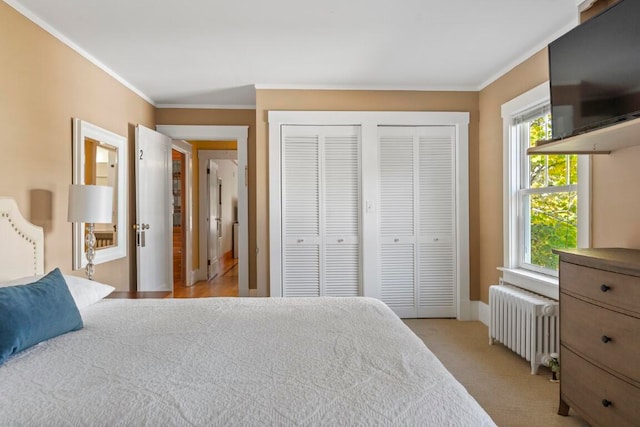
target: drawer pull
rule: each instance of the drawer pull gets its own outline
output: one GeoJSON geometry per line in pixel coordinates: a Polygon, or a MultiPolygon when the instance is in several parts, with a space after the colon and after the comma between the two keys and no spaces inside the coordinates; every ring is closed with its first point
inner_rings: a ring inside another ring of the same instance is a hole
{"type": "Polygon", "coordinates": [[[600,290],[603,292],[606,292],[611,289],[611,287],[605,284],[603,284],[600,286],[600,290]]]}
{"type": "Polygon", "coordinates": [[[603,335],[601,339],[604,344],[605,342],[605,344],[611,341],[612,339],[609,337],[605,335],[603,335]]]}
{"type": "Polygon", "coordinates": [[[612,405],[612,402],[606,399],[603,399],[602,402],[601,402],[604,407],[608,407],[612,405]]]}

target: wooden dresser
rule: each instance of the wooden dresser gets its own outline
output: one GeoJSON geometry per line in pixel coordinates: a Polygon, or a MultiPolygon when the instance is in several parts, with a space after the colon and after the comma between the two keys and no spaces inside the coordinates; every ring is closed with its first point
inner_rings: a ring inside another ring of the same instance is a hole
{"type": "Polygon", "coordinates": [[[609,249],[582,249],[555,251],[560,257],[560,396],[559,415],[568,415],[570,406],[593,426],[640,426],[640,250],[613,248],[609,249]]]}

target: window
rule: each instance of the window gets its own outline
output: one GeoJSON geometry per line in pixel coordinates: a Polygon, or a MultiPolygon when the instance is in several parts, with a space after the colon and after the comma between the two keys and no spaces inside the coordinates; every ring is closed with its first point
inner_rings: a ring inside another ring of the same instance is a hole
{"type": "Polygon", "coordinates": [[[549,104],[545,102],[514,117],[512,121],[512,139],[511,144],[516,146],[518,161],[517,193],[518,241],[518,267],[551,275],[557,275],[558,257],[552,253],[552,249],[576,248],[577,242],[577,155],[527,155],[525,151],[539,140],[551,138],[551,117],[549,104]]]}
{"type": "Polygon", "coordinates": [[[589,246],[589,194],[590,168],[588,156],[566,155],[527,155],[525,151],[539,140],[551,138],[551,120],[548,83],[545,83],[502,105],[504,133],[504,258],[503,277],[505,281],[557,299],[557,282],[558,258],[551,250],[589,246]]]}

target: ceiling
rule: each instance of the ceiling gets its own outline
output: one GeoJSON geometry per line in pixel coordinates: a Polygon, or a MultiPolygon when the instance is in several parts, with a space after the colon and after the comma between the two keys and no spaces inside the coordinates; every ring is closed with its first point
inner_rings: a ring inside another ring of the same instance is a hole
{"type": "Polygon", "coordinates": [[[4,0],[9,4],[89,58],[157,106],[226,106],[231,108],[255,105],[255,86],[270,88],[330,88],[446,90],[478,90],[577,24],[578,9],[576,0],[328,0],[187,0],[4,0]]]}

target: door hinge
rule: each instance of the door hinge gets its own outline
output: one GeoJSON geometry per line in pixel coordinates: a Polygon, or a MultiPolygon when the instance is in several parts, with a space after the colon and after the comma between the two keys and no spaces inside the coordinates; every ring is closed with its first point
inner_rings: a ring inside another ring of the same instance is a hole
{"type": "Polygon", "coordinates": [[[206,173],[209,174],[210,174],[210,168],[207,168],[207,169],[206,173]]]}
{"type": "Polygon", "coordinates": [[[209,258],[207,261],[207,265],[210,266],[211,265],[211,261],[209,258]]]}

